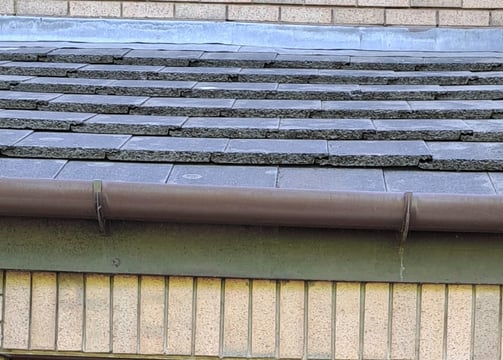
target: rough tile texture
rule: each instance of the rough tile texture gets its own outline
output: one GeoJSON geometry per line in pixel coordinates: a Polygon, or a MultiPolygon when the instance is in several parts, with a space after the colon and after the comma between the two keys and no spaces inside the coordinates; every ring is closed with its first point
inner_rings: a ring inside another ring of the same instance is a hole
{"type": "Polygon", "coordinates": [[[45,178],[50,179],[55,177],[67,162],[66,160],[29,159],[22,159],[0,158],[0,177],[23,178],[45,178]]]}

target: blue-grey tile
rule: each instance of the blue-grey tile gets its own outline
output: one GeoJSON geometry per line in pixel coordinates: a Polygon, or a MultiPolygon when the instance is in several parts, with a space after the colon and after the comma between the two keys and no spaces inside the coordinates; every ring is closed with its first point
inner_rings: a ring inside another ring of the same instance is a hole
{"type": "Polygon", "coordinates": [[[277,167],[239,166],[213,165],[175,165],[167,183],[177,184],[200,185],[230,186],[241,187],[275,187],[277,172],[277,167]]]}
{"type": "Polygon", "coordinates": [[[487,173],[483,172],[457,172],[409,170],[385,170],[384,174],[387,187],[389,192],[408,192],[431,193],[445,193],[468,194],[494,194],[494,189],[487,173]]]}
{"type": "Polygon", "coordinates": [[[434,118],[450,118],[467,119],[490,118],[492,115],[494,110],[503,109],[503,102],[488,100],[438,100],[434,101],[408,101],[411,107],[415,116],[413,117],[434,118]]]}
{"type": "Polygon", "coordinates": [[[82,95],[63,95],[52,101],[45,107],[47,110],[64,111],[110,113],[128,113],[131,108],[139,106],[149,99],[147,97],[129,96],[107,95],[82,95]]]}
{"type": "Polygon", "coordinates": [[[188,117],[163,116],[127,115],[99,114],[88,120],[80,126],[73,128],[73,131],[80,132],[106,133],[140,135],[168,135],[174,129],[179,129],[188,117]]]}
{"type": "Polygon", "coordinates": [[[182,80],[214,82],[224,82],[234,80],[236,79],[241,69],[237,67],[201,67],[197,66],[195,67],[165,67],[156,74],[156,78],[167,80],[182,80]]]}
{"type": "Polygon", "coordinates": [[[24,92],[24,91],[0,91],[0,107],[10,109],[36,109],[40,106],[44,106],[48,104],[48,102],[61,96],[61,94],[53,93],[24,92]]]}
{"type": "Polygon", "coordinates": [[[97,162],[77,161],[69,161],[64,167],[58,175],[56,179],[79,180],[98,180],[132,182],[165,183],[172,168],[171,164],[132,163],[126,163],[106,161],[97,162]]]}
{"type": "Polygon", "coordinates": [[[133,110],[134,113],[143,114],[169,115],[172,116],[220,116],[222,111],[231,108],[235,100],[231,99],[210,99],[188,98],[152,98],[137,108],[133,110]]]}
{"type": "Polygon", "coordinates": [[[230,116],[264,117],[309,117],[312,112],[321,110],[321,101],[317,100],[238,100],[234,104],[230,116]]]}
{"type": "Polygon", "coordinates": [[[327,142],[323,140],[294,140],[272,139],[263,140],[261,139],[231,139],[227,148],[224,154],[217,154],[212,159],[214,162],[221,163],[273,164],[313,164],[316,160],[327,156],[327,142]]]}
{"type": "Polygon", "coordinates": [[[174,66],[188,66],[190,62],[199,59],[203,53],[202,51],[180,50],[132,50],[122,58],[121,63],[130,64],[155,65],[174,66]]]}
{"type": "Polygon", "coordinates": [[[406,101],[356,101],[323,101],[322,103],[323,117],[348,117],[352,118],[359,117],[375,119],[376,118],[399,118],[405,116],[409,116],[410,112],[410,107],[406,101]]]}
{"type": "Polygon", "coordinates": [[[309,119],[281,119],[277,137],[285,138],[314,139],[362,139],[364,134],[371,133],[375,131],[371,120],[365,119],[309,119]]]}
{"type": "Polygon", "coordinates": [[[156,137],[142,136],[133,136],[121,149],[119,153],[110,155],[109,158],[113,160],[142,161],[205,162],[209,161],[213,154],[223,152],[227,145],[229,139],[203,138],[156,137]]]}
{"type": "Polygon", "coordinates": [[[0,75],[0,89],[5,90],[9,90],[13,86],[17,85],[22,82],[32,79],[33,77],[29,76],[9,75],[0,75]]]}
{"type": "Polygon", "coordinates": [[[67,76],[72,72],[84,67],[86,64],[57,63],[43,62],[16,62],[18,61],[0,64],[0,72],[4,74],[16,75],[47,76],[51,77],[52,76],[62,77],[67,76]]]}
{"type": "Polygon", "coordinates": [[[265,138],[278,130],[279,124],[279,119],[271,118],[235,118],[213,117],[196,117],[188,119],[183,125],[182,130],[171,132],[172,136],[216,137],[239,138],[265,138]]]}
{"type": "Polygon", "coordinates": [[[320,163],[339,166],[351,166],[368,167],[383,166],[387,167],[394,166],[417,166],[422,161],[429,160],[431,156],[430,152],[423,141],[414,140],[406,141],[387,141],[353,140],[338,140],[334,141],[328,141],[329,153],[329,159],[320,163]]]}
{"type": "Polygon", "coordinates": [[[50,179],[54,178],[66,163],[66,160],[33,159],[0,158],[0,177],[23,178],[46,178],[50,179]]]}
{"type": "Polygon", "coordinates": [[[10,47],[6,48],[0,48],[0,60],[30,61],[38,61],[39,56],[43,56],[53,50],[53,48],[47,47],[10,47]]]}
{"type": "Polygon", "coordinates": [[[79,77],[121,79],[148,79],[155,78],[157,73],[164,67],[162,66],[134,65],[110,65],[107,64],[103,65],[89,65],[81,67],[76,71],[75,75],[79,77]]]}
{"type": "Polygon", "coordinates": [[[49,61],[60,62],[76,62],[99,63],[113,63],[115,59],[119,59],[131,50],[128,49],[112,48],[63,48],[52,51],[46,55],[49,61]]]}
{"type": "Polygon", "coordinates": [[[77,159],[104,159],[108,153],[118,150],[130,137],[129,135],[88,134],[52,132],[35,132],[19,142],[11,149],[4,151],[5,154],[18,157],[25,157],[29,156],[36,157],[77,159]]]}
{"type": "Polygon", "coordinates": [[[465,120],[466,125],[470,128],[473,134],[462,137],[463,140],[472,141],[495,141],[493,142],[503,141],[503,120],[495,120],[485,119],[483,120],[465,120]]]}
{"type": "Polygon", "coordinates": [[[197,65],[210,66],[223,66],[246,67],[263,67],[267,64],[273,62],[277,55],[276,53],[256,52],[205,52],[196,62],[197,65]]]}
{"type": "Polygon", "coordinates": [[[98,88],[111,84],[113,80],[99,79],[71,78],[53,77],[38,77],[24,82],[16,86],[15,90],[27,91],[44,92],[74,93],[79,94],[92,94],[96,93],[98,88]]]}
{"type": "Polygon", "coordinates": [[[421,167],[429,169],[446,170],[466,170],[495,171],[503,170],[503,143],[497,142],[426,142],[433,156],[433,161],[421,164],[421,167]]]}
{"type": "Polygon", "coordinates": [[[0,147],[13,145],[30,134],[33,132],[30,130],[14,130],[0,129],[0,147]]]}
{"type": "Polygon", "coordinates": [[[336,168],[291,168],[279,167],[278,187],[283,188],[292,188],[316,190],[337,191],[386,191],[384,183],[383,174],[381,169],[358,169],[336,168]]]}
{"type": "Polygon", "coordinates": [[[196,83],[195,81],[176,81],[154,80],[117,80],[112,82],[99,91],[107,94],[122,95],[145,96],[179,97],[185,92],[190,91],[196,83]]]}
{"type": "Polygon", "coordinates": [[[37,130],[70,130],[71,126],[81,124],[86,120],[95,115],[91,113],[61,112],[40,111],[30,110],[5,110],[0,112],[0,126],[6,128],[23,128],[37,130]]]}
{"type": "Polygon", "coordinates": [[[412,140],[416,139],[425,140],[459,140],[463,134],[471,134],[471,129],[462,120],[424,119],[418,119],[412,120],[402,119],[396,120],[389,119],[385,120],[373,120],[376,129],[376,133],[367,135],[367,139],[396,140],[412,140]]]}

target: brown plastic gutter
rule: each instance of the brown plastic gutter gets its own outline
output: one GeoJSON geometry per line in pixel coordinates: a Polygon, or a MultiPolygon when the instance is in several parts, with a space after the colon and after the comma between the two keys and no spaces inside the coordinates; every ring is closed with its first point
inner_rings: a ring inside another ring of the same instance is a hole
{"type": "Polygon", "coordinates": [[[157,221],[252,225],[388,230],[402,231],[405,235],[409,230],[422,231],[479,232],[503,233],[503,196],[425,194],[373,192],[340,192],[259,188],[243,188],[112,182],[16,179],[0,178],[0,216],[18,216],[96,219],[102,224],[104,220],[157,221]]]}

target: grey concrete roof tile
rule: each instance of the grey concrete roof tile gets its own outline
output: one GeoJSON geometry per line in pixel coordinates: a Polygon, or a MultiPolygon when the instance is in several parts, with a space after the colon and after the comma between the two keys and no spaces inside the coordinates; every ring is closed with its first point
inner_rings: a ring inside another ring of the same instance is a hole
{"type": "Polygon", "coordinates": [[[475,99],[480,100],[494,100],[503,99],[503,85],[465,85],[459,86],[441,86],[441,92],[437,93],[435,98],[438,100],[446,99],[467,100],[475,99]]]}
{"type": "Polygon", "coordinates": [[[274,66],[279,67],[304,68],[321,68],[325,69],[330,68],[339,68],[344,67],[350,64],[350,57],[346,55],[325,55],[291,54],[279,54],[274,61],[274,66]]]}
{"type": "Polygon", "coordinates": [[[409,170],[385,170],[384,175],[388,191],[393,192],[442,193],[471,194],[494,194],[495,192],[487,173],[483,172],[471,172],[467,173],[459,172],[433,171],[409,170]]]}
{"type": "Polygon", "coordinates": [[[196,83],[195,81],[175,81],[153,80],[116,80],[118,81],[113,81],[102,90],[103,93],[117,95],[153,96],[176,97],[180,96],[185,92],[190,91],[196,83]]]}
{"type": "Polygon", "coordinates": [[[4,158],[0,158],[0,177],[19,178],[33,178],[37,179],[41,178],[48,179],[53,179],[68,161],[64,160],[34,159],[24,159],[4,158]]]}
{"type": "Polygon", "coordinates": [[[364,134],[375,132],[374,126],[371,120],[365,119],[281,119],[279,128],[278,137],[292,138],[319,139],[362,139],[364,134]]]}
{"type": "Polygon", "coordinates": [[[411,109],[406,101],[322,101],[322,113],[323,117],[330,117],[369,118],[373,119],[378,118],[398,118],[410,115],[411,109]]]}
{"type": "Polygon", "coordinates": [[[439,85],[360,85],[360,92],[355,92],[353,95],[354,99],[360,98],[363,100],[434,100],[439,92],[440,94],[442,89],[439,85]]]}
{"type": "Polygon", "coordinates": [[[351,68],[356,69],[364,69],[387,70],[395,70],[400,71],[415,70],[416,66],[424,63],[424,59],[420,57],[396,56],[392,57],[372,56],[351,56],[350,60],[351,64],[351,68]]]}
{"type": "Polygon", "coordinates": [[[472,130],[473,134],[464,136],[463,135],[462,140],[471,141],[487,141],[492,142],[503,141],[503,119],[497,120],[483,119],[485,120],[464,120],[468,127],[472,130]]]}
{"type": "Polygon", "coordinates": [[[327,156],[327,142],[323,140],[295,140],[273,139],[261,140],[263,139],[231,139],[228,146],[223,154],[216,154],[212,156],[212,161],[216,163],[236,163],[259,164],[314,164],[316,160],[327,156]]]}
{"type": "Polygon", "coordinates": [[[423,141],[414,140],[406,141],[384,141],[356,140],[338,140],[334,141],[328,141],[329,153],[329,159],[321,162],[322,165],[349,166],[373,167],[410,166],[417,166],[420,162],[431,159],[431,154],[423,141]]]}
{"type": "Polygon", "coordinates": [[[383,173],[381,169],[370,169],[326,168],[296,168],[280,167],[278,179],[278,187],[329,191],[387,191],[384,184],[383,173]]]}
{"type": "Polygon", "coordinates": [[[0,73],[13,75],[34,76],[50,76],[61,77],[68,76],[68,74],[86,66],[86,64],[76,63],[54,63],[46,62],[42,63],[38,62],[9,62],[4,64],[0,64],[0,73]]]}
{"type": "Polygon", "coordinates": [[[9,60],[34,61],[38,60],[40,55],[45,55],[54,49],[49,47],[0,47],[0,60],[9,60]]]}
{"type": "Polygon", "coordinates": [[[17,157],[40,157],[51,158],[74,159],[104,159],[108,153],[118,150],[130,137],[129,135],[89,134],[66,133],[56,132],[35,132],[18,142],[10,149],[3,152],[7,155],[17,157]]]}
{"type": "Polygon", "coordinates": [[[273,117],[310,117],[311,112],[321,110],[321,106],[322,102],[318,100],[245,100],[237,99],[234,104],[231,112],[232,116],[273,117]]]}
{"type": "Polygon", "coordinates": [[[194,64],[206,66],[213,66],[252,67],[263,67],[267,64],[273,62],[277,55],[275,52],[270,53],[262,52],[205,52],[194,64]]]}
{"type": "Polygon", "coordinates": [[[503,170],[503,143],[490,142],[486,143],[478,142],[427,142],[427,145],[431,152],[433,158],[432,162],[422,163],[421,167],[427,169],[463,171],[499,171],[503,170]]]}
{"type": "Polygon", "coordinates": [[[165,183],[172,169],[172,164],[131,163],[126,163],[106,161],[97,162],[79,161],[69,161],[60,172],[56,178],[68,180],[101,180],[116,181],[133,182],[156,183],[165,183]]]}
{"type": "Polygon", "coordinates": [[[481,118],[490,118],[492,115],[495,109],[503,108],[503,102],[486,100],[445,100],[443,101],[438,100],[434,101],[408,101],[413,111],[414,117],[431,118],[456,118],[460,119],[481,118]]]}
{"type": "Polygon", "coordinates": [[[235,100],[231,99],[216,99],[182,98],[151,98],[140,106],[133,110],[133,113],[144,114],[169,115],[176,116],[219,116],[221,112],[232,107],[235,100]]]}
{"type": "Polygon", "coordinates": [[[488,174],[497,193],[499,194],[503,194],[503,172],[491,172],[488,174]]]}
{"type": "Polygon", "coordinates": [[[209,162],[212,154],[223,152],[228,144],[228,139],[196,138],[162,137],[138,136],[134,136],[122,147],[120,152],[109,156],[110,160],[148,161],[199,162],[209,162]]]}
{"type": "Polygon", "coordinates": [[[86,120],[95,115],[91,113],[63,112],[37,111],[29,110],[5,110],[0,112],[0,126],[4,128],[24,128],[36,130],[70,130],[71,126],[81,124],[86,120]]]}
{"type": "Polygon", "coordinates": [[[360,90],[358,85],[340,84],[279,84],[278,91],[275,97],[279,99],[291,99],[322,100],[348,100],[352,98],[352,92],[360,90]]]}
{"type": "Polygon", "coordinates": [[[77,62],[100,63],[113,63],[115,59],[120,58],[129,52],[131,49],[111,48],[62,48],[49,52],[46,56],[49,61],[58,62],[77,62]]]}
{"type": "Polygon", "coordinates": [[[190,62],[198,59],[203,55],[203,51],[183,50],[132,50],[119,61],[120,63],[129,64],[159,65],[168,66],[188,66],[190,62]]]}
{"type": "Polygon", "coordinates": [[[170,135],[175,136],[217,137],[238,138],[244,137],[249,138],[266,138],[271,134],[277,132],[279,125],[279,119],[275,118],[235,118],[213,117],[196,117],[189,118],[180,131],[174,132],[170,135]]]}
{"type": "Polygon", "coordinates": [[[497,84],[499,85],[503,84],[503,71],[492,71],[488,72],[473,72],[470,81],[471,83],[484,84],[489,84],[493,85],[497,84]]]}
{"type": "Polygon", "coordinates": [[[188,117],[162,116],[124,115],[98,114],[79,126],[71,128],[73,131],[82,132],[123,134],[140,135],[168,135],[174,129],[179,129],[188,117]]]}
{"type": "Polygon", "coordinates": [[[0,75],[0,89],[7,90],[11,88],[13,86],[18,84],[22,82],[34,78],[30,76],[9,75],[0,75]]]}
{"type": "Polygon", "coordinates": [[[215,165],[175,165],[167,183],[174,184],[201,185],[230,186],[241,187],[276,187],[277,168],[270,166],[237,166],[215,165]]]}
{"type": "Polygon", "coordinates": [[[32,131],[30,130],[16,130],[0,129],[0,148],[12,145],[18,142],[32,133],[32,131]]]}
{"type": "Polygon", "coordinates": [[[49,102],[49,104],[44,108],[48,110],[61,111],[88,112],[95,112],[100,113],[104,112],[111,113],[128,113],[131,108],[141,105],[148,100],[148,97],[127,96],[109,95],[75,95],[63,95],[54,100],[49,102]]]}
{"type": "Polygon", "coordinates": [[[102,78],[125,79],[148,79],[155,78],[160,70],[163,69],[163,66],[132,65],[111,65],[108,64],[104,65],[87,65],[78,69],[74,75],[79,77],[102,78]]]}
{"type": "Polygon", "coordinates": [[[214,98],[214,97],[241,98],[255,99],[266,98],[275,94],[278,86],[276,83],[255,83],[233,82],[200,82],[195,85],[190,94],[192,96],[214,98]]]}
{"type": "Polygon", "coordinates": [[[316,69],[299,69],[277,68],[272,69],[268,68],[263,69],[261,68],[254,69],[244,68],[239,73],[238,81],[255,82],[274,82],[291,83],[314,82],[318,79],[320,70],[316,69]]]}
{"type": "Polygon", "coordinates": [[[164,68],[156,74],[156,78],[167,80],[174,80],[197,81],[201,82],[204,81],[213,82],[217,81],[222,82],[229,81],[237,77],[242,68],[237,67],[166,67],[164,68]]]}
{"type": "Polygon", "coordinates": [[[459,140],[463,134],[471,134],[471,129],[466,123],[461,120],[424,119],[418,119],[412,120],[402,119],[396,120],[389,119],[385,120],[373,120],[376,130],[375,134],[367,134],[366,139],[395,140],[412,140],[416,139],[423,140],[459,140]]]}
{"type": "Polygon", "coordinates": [[[44,93],[32,92],[14,91],[0,90],[0,107],[8,109],[37,109],[38,107],[47,105],[51,100],[58,98],[62,94],[54,93],[44,93]]]}
{"type": "Polygon", "coordinates": [[[103,86],[109,85],[113,82],[112,80],[100,79],[71,78],[51,77],[44,77],[42,78],[38,77],[27,81],[25,81],[15,87],[15,90],[22,91],[51,92],[86,94],[92,94],[96,93],[97,89],[103,86]]]}

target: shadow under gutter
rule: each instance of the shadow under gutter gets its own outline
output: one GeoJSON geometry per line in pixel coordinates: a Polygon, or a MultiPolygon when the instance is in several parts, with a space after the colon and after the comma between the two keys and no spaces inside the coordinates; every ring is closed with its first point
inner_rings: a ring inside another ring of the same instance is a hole
{"type": "Polygon", "coordinates": [[[43,179],[22,179],[2,178],[0,182],[0,216],[19,216],[85,219],[97,219],[102,230],[106,230],[105,220],[152,221],[220,224],[378,230],[400,231],[405,240],[409,231],[473,232],[484,233],[503,233],[503,195],[472,195],[370,192],[343,192],[258,188],[248,188],[114,182],[102,181],[70,181],[43,179]]]}

